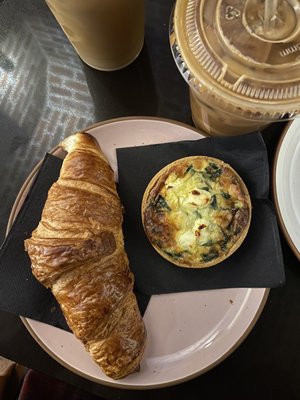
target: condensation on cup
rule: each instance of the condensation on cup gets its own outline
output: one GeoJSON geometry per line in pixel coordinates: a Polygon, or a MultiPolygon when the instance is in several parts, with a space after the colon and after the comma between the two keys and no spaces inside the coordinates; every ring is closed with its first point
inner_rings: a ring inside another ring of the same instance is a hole
{"type": "Polygon", "coordinates": [[[291,119],[300,114],[300,0],[279,0],[275,1],[245,0],[177,0],[170,22],[170,43],[175,62],[189,86],[192,118],[196,127],[209,135],[215,136],[238,135],[262,129],[272,122],[291,119]],[[270,10],[273,5],[273,10],[266,21],[266,16],[270,10]]]}
{"type": "Polygon", "coordinates": [[[137,58],[143,46],[144,40],[144,0],[46,0],[46,2],[79,56],[88,65],[96,69],[107,71],[117,70],[127,66],[137,58]]]}

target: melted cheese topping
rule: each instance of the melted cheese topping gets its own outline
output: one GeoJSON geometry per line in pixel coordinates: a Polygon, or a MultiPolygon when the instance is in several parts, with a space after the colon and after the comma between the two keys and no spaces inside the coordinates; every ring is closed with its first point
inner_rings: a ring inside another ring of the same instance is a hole
{"type": "Polygon", "coordinates": [[[150,206],[151,211],[146,214],[146,231],[152,242],[162,251],[170,257],[184,260],[187,264],[196,262],[203,263],[210,261],[227,253],[236,240],[245,224],[240,217],[241,222],[237,223],[239,211],[244,219],[250,215],[243,191],[239,182],[231,171],[223,165],[219,165],[207,158],[197,167],[193,164],[187,166],[182,170],[175,170],[166,177],[163,183],[159,185],[160,189],[150,206]]]}
{"type": "MultiPolygon", "coordinates": [[[[171,210],[166,216],[169,224],[176,226],[176,234],[175,238],[177,245],[177,250],[180,251],[188,250],[195,253],[197,246],[208,244],[222,239],[223,235],[217,221],[218,212],[222,207],[226,207],[226,201],[219,194],[215,183],[210,180],[208,188],[207,182],[200,173],[188,173],[182,177],[178,177],[174,173],[169,176],[161,193],[164,197],[171,210]],[[216,202],[217,206],[213,207],[213,202],[216,202]]],[[[228,216],[230,216],[230,211],[227,210],[228,216]]]]}

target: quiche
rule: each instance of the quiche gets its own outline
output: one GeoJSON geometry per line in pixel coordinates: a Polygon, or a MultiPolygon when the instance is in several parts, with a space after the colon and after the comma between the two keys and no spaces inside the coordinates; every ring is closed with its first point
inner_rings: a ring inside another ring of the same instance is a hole
{"type": "Polygon", "coordinates": [[[251,219],[251,199],[246,186],[241,178],[233,168],[221,160],[206,156],[193,156],[177,160],[166,166],[155,175],[149,183],[144,193],[142,201],[142,221],[145,232],[154,249],[163,257],[177,266],[191,268],[201,268],[213,266],[227,258],[241,245],[247,234],[251,219]]]}

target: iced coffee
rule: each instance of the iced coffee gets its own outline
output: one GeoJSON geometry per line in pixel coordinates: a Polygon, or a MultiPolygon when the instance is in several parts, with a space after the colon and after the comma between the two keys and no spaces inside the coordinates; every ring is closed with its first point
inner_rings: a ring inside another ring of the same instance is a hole
{"type": "Polygon", "coordinates": [[[144,0],[46,0],[49,7],[78,54],[84,62],[94,68],[107,71],[116,70],[124,67],[131,63],[138,55],[143,47],[144,37],[144,0]]]}
{"type": "Polygon", "coordinates": [[[174,58],[178,67],[189,86],[192,117],[195,124],[202,131],[210,135],[235,135],[258,130],[275,121],[293,118],[300,113],[300,0],[265,0],[177,0],[171,20],[170,29],[170,42],[174,58]],[[270,12],[270,5],[276,3],[276,7],[270,12]],[[266,18],[268,10],[271,15],[266,18]]]}

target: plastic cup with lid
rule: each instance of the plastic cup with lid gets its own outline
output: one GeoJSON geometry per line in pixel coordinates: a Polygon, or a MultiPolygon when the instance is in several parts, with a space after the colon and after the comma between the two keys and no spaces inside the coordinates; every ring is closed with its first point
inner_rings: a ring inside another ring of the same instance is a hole
{"type": "Polygon", "coordinates": [[[242,134],[261,129],[273,122],[291,119],[300,114],[300,0],[177,0],[170,22],[170,44],[175,61],[181,73],[189,86],[192,117],[195,125],[201,130],[209,135],[221,136],[242,134]]]}

